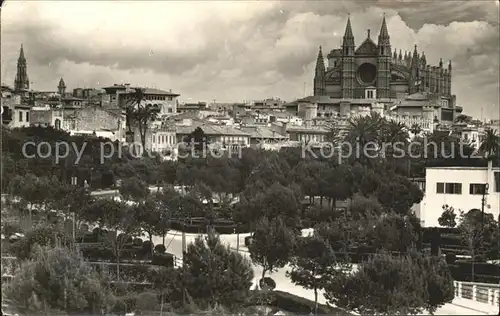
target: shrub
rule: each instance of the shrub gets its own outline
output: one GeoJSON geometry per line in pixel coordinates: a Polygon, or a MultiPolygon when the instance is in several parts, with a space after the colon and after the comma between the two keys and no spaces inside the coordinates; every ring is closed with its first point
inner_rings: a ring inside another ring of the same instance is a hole
{"type": "Polygon", "coordinates": [[[446,260],[447,264],[451,264],[455,263],[456,259],[456,254],[454,253],[449,253],[447,254],[446,255],[446,260]]]}
{"type": "MultiPolygon", "coordinates": [[[[268,301],[270,306],[279,308],[292,313],[303,314],[308,314],[314,311],[315,304],[314,301],[303,298],[292,294],[287,292],[277,291],[268,292],[268,301]]],[[[318,304],[318,314],[343,315],[350,315],[350,314],[341,309],[321,304],[318,304]]]]}
{"type": "Polygon", "coordinates": [[[154,251],[155,253],[160,254],[164,254],[166,252],[166,248],[163,244],[159,244],[155,246],[154,251]]]}
{"type": "Polygon", "coordinates": [[[274,290],[276,287],[276,283],[273,279],[269,277],[265,277],[265,278],[259,280],[259,286],[262,288],[266,287],[267,289],[274,290]]]}
{"type": "Polygon", "coordinates": [[[135,238],[132,243],[134,247],[139,247],[140,249],[143,245],[143,240],[139,238],[135,238]]]}
{"type": "Polygon", "coordinates": [[[252,236],[248,236],[244,238],[244,243],[246,247],[247,245],[247,247],[251,244],[253,239],[252,236]]]}
{"type": "Polygon", "coordinates": [[[154,254],[152,258],[152,264],[154,265],[158,265],[168,267],[173,267],[174,265],[174,259],[173,255],[169,253],[164,253],[166,254],[154,254]]]}

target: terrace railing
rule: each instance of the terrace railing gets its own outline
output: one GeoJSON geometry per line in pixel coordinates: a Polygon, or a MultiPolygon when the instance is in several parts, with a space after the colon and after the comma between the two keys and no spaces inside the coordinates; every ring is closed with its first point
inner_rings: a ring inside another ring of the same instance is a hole
{"type": "Polygon", "coordinates": [[[474,301],[491,305],[496,306],[500,306],[500,301],[499,297],[500,289],[500,284],[496,284],[480,283],[470,282],[454,281],[455,297],[460,298],[469,299],[474,301]]]}

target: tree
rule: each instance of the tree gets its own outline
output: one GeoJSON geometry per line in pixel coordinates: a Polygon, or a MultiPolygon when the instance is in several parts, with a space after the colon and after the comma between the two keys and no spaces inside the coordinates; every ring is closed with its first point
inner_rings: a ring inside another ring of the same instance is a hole
{"type": "Polygon", "coordinates": [[[290,260],[294,250],[295,244],[295,237],[293,231],[286,227],[286,226],[281,218],[277,218],[270,220],[264,216],[257,224],[254,232],[252,236],[252,241],[248,247],[253,263],[262,266],[262,279],[264,279],[266,272],[272,272],[278,268],[284,267],[290,260]]]}
{"type": "Polygon", "coordinates": [[[125,203],[112,200],[101,200],[100,206],[103,212],[99,220],[100,226],[108,230],[104,237],[105,243],[113,250],[117,265],[117,277],[120,278],[120,258],[128,239],[139,234],[140,230],[135,214],[134,209],[125,203]]]}
{"type": "Polygon", "coordinates": [[[326,288],[325,297],[333,304],[340,307],[355,311],[362,314],[381,314],[386,315],[393,314],[417,314],[428,308],[434,310],[441,305],[452,300],[452,280],[447,273],[440,258],[430,259],[416,253],[395,257],[386,253],[380,253],[375,255],[369,260],[360,264],[357,271],[351,273],[339,274],[332,278],[326,288]]]}
{"type": "Polygon", "coordinates": [[[86,313],[97,314],[110,309],[110,290],[105,285],[102,279],[79,257],[77,253],[64,248],[46,246],[35,248],[31,260],[24,261],[9,285],[5,289],[5,296],[14,302],[17,306],[25,311],[38,313],[43,312],[53,315],[52,310],[60,310],[72,313],[86,313]]]}
{"type": "Polygon", "coordinates": [[[446,204],[442,206],[443,211],[442,215],[438,218],[438,224],[444,227],[448,227],[452,228],[456,226],[456,215],[453,207],[450,206],[446,204]]]}
{"type": "Polygon", "coordinates": [[[337,262],[335,254],[328,241],[316,234],[313,236],[301,238],[297,244],[297,250],[295,255],[291,262],[292,270],[287,273],[292,282],[307,289],[313,289],[315,297],[315,315],[317,315],[318,303],[318,290],[323,289],[328,282],[331,275],[336,273],[339,268],[342,274],[349,266],[337,262]]]}
{"type": "MultiPolygon", "coordinates": [[[[148,234],[150,243],[152,244],[153,235],[161,230],[159,226],[161,217],[161,208],[160,204],[153,195],[147,198],[143,201],[138,202],[135,206],[135,215],[138,223],[138,227],[148,234]]],[[[151,251],[151,255],[153,255],[154,249],[152,246],[151,251]]]]}
{"type": "Polygon", "coordinates": [[[486,256],[495,259],[498,257],[498,224],[494,219],[492,214],[487,214],[483,217],[480,210],[476,209],[473,209],[466,213],[461,212],[459,225],[457,227],[461,235],[463,244],[467,247],[471,257],[471,277],[474,282],[474,263],[478,257],[486,256]]]}
{"type": "MultiPolygon", "coordinates": [[[[160,111],[160,109],[150,104],[146,104],[145,99],[145,89],[139,88],[135,88],[134,97],[134,104],[128,106],[127,109],[128,123],[132,125],[137,125],[139,132],[142,145],[144,151],[146,148],[146,135],[149,127],[149,123],[157,119],[160,111]]],[[[129,127],[129,132],[132,132],[131,127],[129,127]]]]}
{"type": "Polygon", "coordinates": [[[413,123],[415,124],[412,124],[410,128],[410,132],[414,135],[415,135],[415,136],[420,134],[422,130],[421,126],[417,123],[413,123]]]}
{"type": "Polygon", "coordinates": [[[249,261],[236,252],[232,251],[229,247],[222,244],[218,236],[211,230],[205,240],[200,236],[195,239],[194,243],[189,244],[185,253],[182,274],[183,284],[187,294],[194,300],[197,305],[203,308],[208,308],[216,306],[218,304],[228,307],[232,307],[237,306],[248,297],[253,278],[253,270],[249,261]]]}
{"type": "Polygon", "coordinates": [[[500,153],[500,138],[496,130],[489,128],[490,129],[486,129],[485,133],[484,138],[480,146],[479,150],[483,153],[489,158],[492,159],[500,153]]]}
{"type": "Polygon", "coordinates": [[[184,142],[194,145],[194,149],[198,151],[201,151],[209,145],[208,138],[207,138],[205,133],[201,127],[197,127],[193,132],[188,135],[184,141],[184,142]]]}
{"type": "Polygon", "coordinates": [[[25,237],[18,240],[12,245],[12,251],[17,258],[21,260],[26,260],[30,258],[36,245],[41,246],[48,246],[52,247],[61,246],[67,248],[71,248],[72,242],[69,236],[62,230],[56,226],[39,226],[26,233],[25,237]]]}
{"type": "Polygon", "coordinates": [[[136,202],[145,200],[150,193],[149,187],[147,183],[140,179],[136,177],[132,177],[123,180],[119,189],[120,194],[122,195],[125,200],[131,200],[136,202]]]}

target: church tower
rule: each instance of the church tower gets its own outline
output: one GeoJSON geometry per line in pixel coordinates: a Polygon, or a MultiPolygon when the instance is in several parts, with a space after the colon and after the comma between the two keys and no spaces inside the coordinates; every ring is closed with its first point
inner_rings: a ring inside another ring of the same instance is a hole
{"type": "Polygon", "coordinates": [[[410,94],[414,93],[419,92],[420,88],[420,82],[419,65],[420,59],[418,55],[417,49],[417,45],[415,45],[414,48],[413,56],[411,57],[410,64],[410,71],[408,85],[409,85],[408,89],[410,94]]]}
{"type": "Polygon", "coordinates": [[[348,18],[342,45],[342,77],[341,84],[342,98],[354,98],[355,73],[356,69],[355,64],[355,59],[354,55],[355,51],[355,45],[354,38],[351,26],[350,17],[348,18]]]}
{"type": "Polygon", "coordinates": [[[61,97],[64,97],[66,89],[66,86],[64,81],[63,78],[61,78],[58,85],[58,92],[61,97]]]}
{"type": "Polygon", "coordinates": [[[316,64],[314,82],[314,89],[313,93],[315,97],[316,96],[326,95],[326,90],[325,75],[326,71],[322,51],[322,49],[320,45],[316,64]]]}
{"type": "Polygon", "coordinates": [[[391,56],[392,52],[390,43],[390,39],[387,28],[386,22],[385,15],[384,15],[378,39],[377,71],[377,98],[389,98],[390,96],[391,67],[391,56]]]}
{"type": "Polygon", "coordinates": [[[14,91],[17,93],[23,93],[28,91],[29,89],[29,79],[27,73],[27,64],[26,59],[24,55],[23,45],[21,45],[19,59],[18,57],[17,68],[17,72],[16,77],[14,83],[14,91]]]}

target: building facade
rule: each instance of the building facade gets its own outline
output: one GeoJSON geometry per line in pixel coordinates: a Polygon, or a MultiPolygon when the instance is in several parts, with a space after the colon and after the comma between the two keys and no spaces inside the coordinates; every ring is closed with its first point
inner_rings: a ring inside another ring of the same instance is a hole
{"type": "Polygon", "coordinates": [[[500,167],[491,167],[491,163],[488,167],[426,167],[425,192],[424,198],[421,203],[420,218],[423,226],[430,227],[435,227],[439,226],[438,219],[442,214],[443,210],[443,205],[448,205],[452,207],[456,210],[460,210],[467,212],[473,209],[482,209],[483,188],[487,183],[488,189],[485,198],[484,212],[493,214],[494,218],[498,219],[500,204],[500,167]]]}

